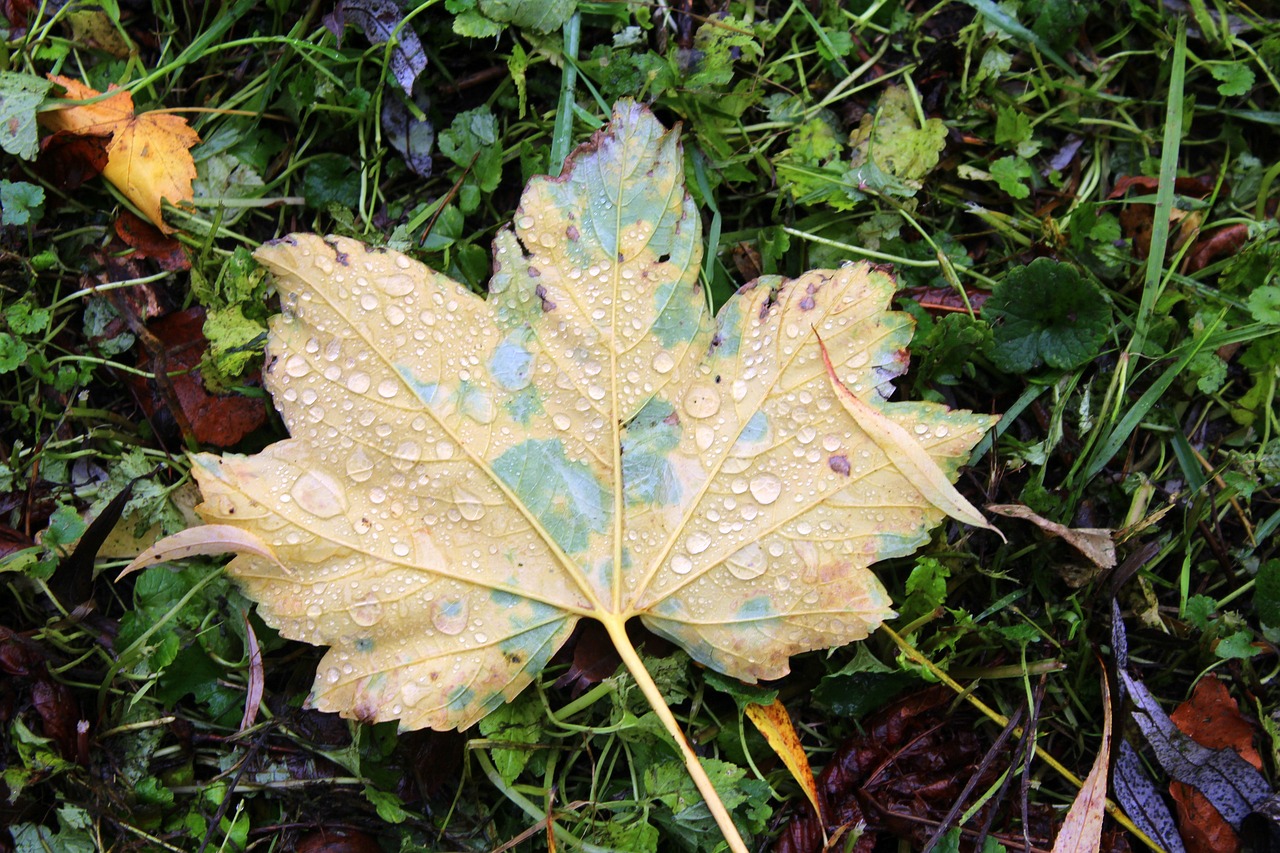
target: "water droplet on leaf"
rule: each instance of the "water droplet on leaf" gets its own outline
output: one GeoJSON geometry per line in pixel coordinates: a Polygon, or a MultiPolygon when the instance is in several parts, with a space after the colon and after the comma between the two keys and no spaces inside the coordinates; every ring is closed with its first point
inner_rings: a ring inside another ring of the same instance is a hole
{"type": "Polygon", "coordinates": [[[775,502],[781,494],[782,488],[782,482],[777,476],[770,474],[760,474],[750,480],[749,488],[752,495],[761,505],[769,505],[775,502]]]}

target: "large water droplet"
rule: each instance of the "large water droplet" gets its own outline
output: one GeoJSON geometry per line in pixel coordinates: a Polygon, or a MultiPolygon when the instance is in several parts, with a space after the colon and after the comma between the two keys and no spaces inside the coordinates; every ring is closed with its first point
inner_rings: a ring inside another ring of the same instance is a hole
{"type": "Polygon", "coordinates": [[[448,599],[434,602],[431,607],[431,620],[434,627],[442,633],[449,635],[457,635],[466,627],[468,616],[468,607],[466,599],[448,599]]]}
{"type": "Polygon", "coordinates": [[[345,512],[348,506],[345,491],[341,485],[330,475],[322,471],[312,471],[300,476],[289,492],[300,508],[319,518],[327,519],[345,512]]]}
{"type": "Polygon", "coordinates": [[[477,521],[485,515],[485,508],[479,497],[463,489],[455,488],[453,496],[455,504],[463,518],[469,521],[477,521]]]}
{"type": "Polygon", "coordinates": [[[450,459],[454,455],[455,447],[451,441],[442,439],[435,443],[435,454],[437,459],[442,460],[450,459]]]}
{"type": "Polygon", "coordinates": [[[552,416],[552,422],[555,427],[560,430],[568,430],[572,425],[572,421],[570,417],[563,413],[557,413],[552,416]]]}
{"type": "Polygon", "coordinates": [[[372,475],[373,469],[373,463],[363,448],[357,448],[348,456],[345,467],[348,475],[352,480],[359,483],[367,481],[372,475]]]}
{"type": "Polygon", "coordinates": [[[680,575],[688,574],[693,568],[693,562],[687,557],[683,555],[675,555],[671,560],[671,565],[672,571],[680,575]]]}
{"type": "Polygon", "coordinates": [[[360,371],[355,371],[348,375],[346,385],[349,391],[358,394],[363,394],[371,387],[371,379],[368,374],[360,371]]]}
{"type": "Polygon", "coordinates": [[[760,577],[767,569],[768,561],[765,551],[758,543],[753,542],[738,550],[726,560],[726,564],[731,574],[741,580],[748,581],[760,577]]]}
{"type": "Polygon", "coordinates": [[[781,480],[777,476],[770,474],[762,474],[750,479],[749,490],[756,501],[763,505],[773,504],[781,494],[782,486],[781,480]]]}
{"type": "Polygon", "coordinates": [[[715,430],[710,426],[700,425],[695,428],[695,440],[697,445],[700,450],[705,451],[709,449],[714,442],[715,436],[715,430]]]}
{"type": "Polygon", "coordinates": [[[399,383],[388,379],[380,382],[377,388],[377,392],[381,397],[389,399],[393,397],[398,393],[399,387],[399,383]]]}
{"type": "Polygon", "coordinates": [[[675,360],[670,354],[664,351],[657,354],[653,359],[652,366],[655,371],[660,374],[668,374],[675,366],[675,360]]]}
{"type": "Polygon", "coordinates": [[[689,535],[686,541],[685,546],[688,553],[695,555],[700,554],[706,550],[711,544],[711,537],[703,531],[695,531],[689,535]]]}
{"type": "MultiPolygon", "coordinates": [[[[393,297],[403,297],[412,292],[414,288],[413,280],[410,276],[401,274],[377,276],[376,282],[384,292],[393,297]]],[[[403,259],[398,257],[397,263],[403,259]]]]}
{"type": "Polygon", "coordinates": [[[721,403],[721,397],[719,392],[712,384],[700,383],[691,387],[682,400],[684,408],[691,418],[700,419],[709,418],[719,411],[721,403]]]}
{"type": "Polygon", "coordinates": [[[295,378],[299,378],[307,375],[310,371],[310,367],[305,358],[301,354],[296,354],[291,356],[286,360],[284,368],[286,374],[295,378]]]}
{"type": "Polygon", "coordinates": [[[351,618],[356,624],[366,627],[376,624],[381,618],[383,609],[382,604],[371,596],[364,600],[353,604],[350,610],[351,618]]]}

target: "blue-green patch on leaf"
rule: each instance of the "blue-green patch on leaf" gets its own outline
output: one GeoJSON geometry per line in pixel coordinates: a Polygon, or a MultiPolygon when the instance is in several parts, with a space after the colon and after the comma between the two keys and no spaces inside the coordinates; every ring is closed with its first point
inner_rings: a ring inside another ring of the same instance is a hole
{"type": "Polygon", "coordinates": [[[493,470],[516,494],[561,548],[568,553],[580,552],[587,547],[592,533],[603,533],[608,530],[613,511],[612,494],[601,485],[586,464],[568,459],[565,455],[563,442],[556,440],[528,440],[509,449],[494,461],[493,470]]]}
{"type": "Polygon", "coordinates": [[[657,397],[645,406],[628,427],[623,444],[622,465],[627,505],[673,505],[679,502],[681,491],[680,483],[668,459],[669,453],[679,445],[680,429],[669,420],[674,413],[673,405],[657,397]]]}

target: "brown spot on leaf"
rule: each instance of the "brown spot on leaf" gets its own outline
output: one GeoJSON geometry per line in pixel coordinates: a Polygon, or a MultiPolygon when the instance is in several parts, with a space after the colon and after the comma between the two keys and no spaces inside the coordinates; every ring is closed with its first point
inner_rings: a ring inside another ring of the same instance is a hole
{"type": "Polygon", "coordinates": [[[851,467],[847,457],[844,455],[831,455],[828,460],[828,465],[831,470],[836,473],[846,477],[850,475],[851,467]]]}
{"type": "Polygon", "coordinates": [[[548,312],[553,311],[557,307],[555,302],[551,301],[548,297],[546,287],[540,284],[535,287],[535,293],[541,301],[541,307],[544,312],[548,312]]]}

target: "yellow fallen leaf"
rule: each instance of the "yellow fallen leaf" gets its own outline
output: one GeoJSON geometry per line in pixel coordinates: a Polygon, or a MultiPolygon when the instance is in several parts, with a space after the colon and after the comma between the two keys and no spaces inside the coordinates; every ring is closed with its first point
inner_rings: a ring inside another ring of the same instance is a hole
{"type": "Polygon", "coordinates": [[[745,708],[745,712],[801,787],[824,827],[825,817],[820,802],[814,776],[805,752],[785,707],[779,699],[768,705],[750,703],[745,708]]]}
{"type": "MultiPolygon", "coordinates": [[[[818,343],[831,386],[842,406],[866,436],[883,451],[889,461],[918,492],[923,499],[949,516],[970,525],[990,530],[1004,539],[1003,534],[987,522],[978,510],[951,485],[947,475],[918,440],[914,438],[901,425],[855,394],[838,376],[825,343],[819,338],[818,343]]],[[[929,437],[929,426],[920,423],[919,435],[923,438],[929,437]]]]}
{"type": "MultiPolygon", "coordinates": [[[[130,92],[122,91],[101,101],[42,113],[39,120],[48,129],[86,135],[109,135],[111,139],[107,147],[108,160],[103,175],[114,185],[163,233],[172,233],[174,229],[162,222],[161,200],[176,204],[193,199],[192,182],[196,176],[196,168],[189,149],[201,140],[184,118],[155,111],[136,114],[130,92]]],[[[93,98],[101,93],[75,80],[50,74],[49,79],[65,88],[69,99],[82,100],[93,98]]]]}

